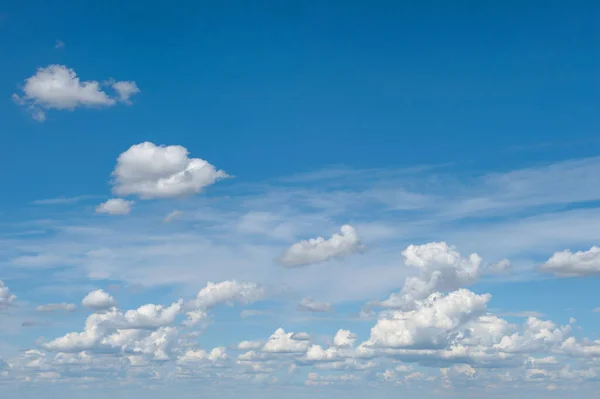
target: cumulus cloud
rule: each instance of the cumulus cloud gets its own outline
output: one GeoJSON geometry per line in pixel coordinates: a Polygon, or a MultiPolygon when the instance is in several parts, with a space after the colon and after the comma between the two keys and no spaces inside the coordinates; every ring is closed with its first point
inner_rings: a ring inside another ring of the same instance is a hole
{"type": "Polygon", "coordinates": [[[71,312],[75,311],[78,307],[74,304],[68,303],[62,302],[64,303],[53,303],[40,305],[36,307],[36,311],[43,312],[51,312],[62,311],[71,312]]]}
{"type": "Polygon", "coordinates": [[[257,301],[263,298],[265,294],[264,289],[255,283],[249,282],[239,282],[233,280],[216,283],[208,282],[206,286],[198,292],[196,298],[188,303],[188,307],[194,308],[187,313],[188,319],[183,325],[190,326],[195,325],[207,317],[206,312],[216,306],[224,304],[231,306],[236,303],[246,305],[257,301]]]}
{"type": "Polygon", "coordinates": [[[358,337],[350,331],[348,330],[339,329],[334,337],[334,338],[333,342],[334,346],[341,347],[345,347],[352,346],[358,337]]]}
{"type": "Polygon", "coordinates": [[[130,98],[135,94],[139,93],[140,91],[135,82],[131,81],[112,81],[111,85],[118,95],[118,100],[125,103],[130,104],[131,102],[130,98]]]}
{"type": "Polygon", "coordinates": [[[118,157],[116,166],[112,174],[113,178],[113,192],[119,196],[136,195],[143,199],[180,197],[194,194],[222,179],[229,177],[224,171],[216,169],[213,165],[202,159],[188,157],[189,152],[185,147],[177,145],[159,146],[149,142],[144,142],[132,146],[118,157]]]}
{"type": "Polygon", "coordinates": [[[542,265],[540,269],[545,272],[552,273],[558,276],[564,277],[583,276],[600,275],[600,247],[594,246],[586,251],[578,251],[574,253],[568,250],[554,253],[552,257],[548,261],[542,265]]]}
{"type": "Polygon", "coordinates": [[[106,93],[98,81],[81,81],[74,70],[62,65],[51,65],[38,69],[36,74],[26,79],[21,94],[13,94],[13,99],[30,110],[33,118],[39,121],[45,120],[45,110],[54,109],[72,111],[76,108],[81,107],[96,108],[113,106],[124,98],[128,100],[131,95],[140,92],[134,82],[112,82],[112,86],[117,93],[117,97],[113,97],[106,93]]]}
{"type": "Polygon", "coordinates": [[[362,244],[355,229],[349,225],[343,225],[341,228],[341,234],[334,233],[331,238],[327,239],[319,237],[308,240],[304,240],[294,244],[285,251],[278,260],[282,264],[287,267],[299,267],[324,262],[336,258],[340,258],[359,251],[362,249],[362,244]]]}
{"type": "Polygon", "coordinates": [[[472,284],[477,281],[481,273],[481,258],[475,253],[464,259],[455,248],[448,245],[444,242],[433,242],[423,245],[409,245],[402,253],[406,265],[418,268],[420,275],[407,277],[400,293],[394,293],[387,300],[382,302],[381,306],[392,308],[410,308],[416,300],[423,299],[435,292],[448,292],[472,284]]]}
{"type": "Polygon", "coordinates": [[[134,204],[134,201],[131,201],[119,198],[114,198],[106,201],[100,204],[96,208],[96,213],[102,213],[112,215],[126,215],[130,213],[132,205],[134,204]]]}
{"type": "Polygon", "coordinates": [[[263,352],[272,353],[294,353],[305,352],[308,348],[310,343],[304,336],[291,333],[286,333],[283,328],[279,328],[272,334],[264,345],[262,349],[263,352]]]}
{"type": "Polygon", "coordinates": [[[299,311],[312,312],[330,312],[334,309],[331,304],[326,302],[318,302],[309,297],[303,298],[297,308],[299,311]]]}
{"type": "Polygon", "coordinates": [[[198,308],[207,310],[221,304],[232,304],[236,302],[243,304],[249,304],[263,298],[265,294],[264,289],[255,283],[249,282],[239,282],[233,280],[216,283],[208,282],[206,286],[199,291],[193,304],[198,308]]]}
{"type": "Polygon", "coordinates": [[[86,297],[84,297],[81,303],[84,306],[97,311],[100,310],[104,310],[118,305],[115,299],[107,293],[101,289],[99,289],[89,293],[86,297]]]}
{"type": "Polygon", "coordinates": [[[11,293],[8,287],[6,287],[4,283],[1,279],[0,282],[0,310],[4,310],[11,306],[14,302],[16,300],[16,296],[12,294],[11,293]]]}
{"type": "Polygon", "coordinates": [[[388,319],[380,319],[371,331],[371,336],[367,345],[377,347],[412,348],[428,349],[447,345],[452,334],[457,328],[478,317],[485,313],[487,304],[491,297],[489,294],[478,295],[464,288],[445,295],[437,293],[431,294],[427,299],[416,301],[416,310],[406,311],[396,311],[391,313],[388,319]]]}

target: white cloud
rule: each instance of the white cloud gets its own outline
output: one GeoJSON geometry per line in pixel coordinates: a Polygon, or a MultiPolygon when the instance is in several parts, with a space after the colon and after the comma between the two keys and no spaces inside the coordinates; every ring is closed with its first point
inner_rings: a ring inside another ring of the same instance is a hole
{"type": "Polygon", "coordinates": [[[111,85],[115,89],[118,94],[118,100],[125,103],[131,103],[130,98],[135,94],[139,93],[140,91],[135,82],[131,81],[113,81],[111,85]]]}
{"type": "Polygon", "coordinates": [[[137,195],[143,199],[179,197],[194,194],[222,179],[229,177],[224,171],[218,170],[208,162],[199,158],[188,158],[188,151],[185,147],[177,145],[163,146],[158,146],[150,142],[145,142],[131,146],[127,151],[119,155],[116,166],[112,174],[114,178],[112,191],[118,195],[137,195]]]}
{"type": "Polygon", "coordinates": [[[568,277],[575,276],[581,276],[600,275],[600,247],[593,246],[587,251],[579,251],[574,253],[568,250],[559,252],[555,252],[551,258],[546,263],[541,266],[541,271],[552,273],[558,276],[568,277]]]}
{"type": "Polygon", "coordinates": [[[311,312],[330,312],[334,309],[331,304],[326,302],[315,302],[311,297],[307,297],[302,299],[297,309],[300,311],[311,312]]]}
{"type": "Polygon", "coordinates": [[[432,348],[447,345],[453,332],[470,321],[484,314],[486,310],[486,305],[491,298],[490,294],[477,295],[467,289],[461,289],[445,295],[437,293],[431,294],[427,299],[417,301],[415,310],[403,312],[399,311],[391,312],[390,318],[378,320],[377,324],[372,329],[370,338],[366,345],[377,347],[410,348],[432,348]]]}
{"type": "MultiPolygon", "coordinates": [[[[295,339],[294,333],[286,333],[283,328],[279,328],[272,334],[264,345],[262,349],[263,352],[272,353],[295,353],[304,352],[308,349],[310,342],[306,339],[295,339]]],[[[300,338],[305,338],[301,336],[300,338]]]]}
{"type": "Polygon", "coordinates": [[[134,201],[131,201],[119,198],[114,198],[106,201],[102,203],[96,207],[96,213],[103,213],[111,215],[126,215],[130,213],[132,205],[134,204],[134,201]]]}
{"type": "Polygon", "coordinates": [[[224,347],[218,347],[212,349],[209,353],[202,349],[196,350],[191,349],[177,359],[177,364],[179,365],[195,367],[200,364],[208,362],[215,363],[229,359],[224,347]]]}
{"type": "Polygon", "coordinates": [[[113,98],[101,89],[101,84],[97,81],[81,81],[74,70],[62,65],[50,65],[38,69],[36,74],[26,79],[21,94],[13,94],[13,99],[30,110],[34,119],[42,122],[45,118],[45,110],[50,109],[67,110],[71,111],[78,107],[107,107],[115,105],[124,95],[132,95],[139,91],[131,91],[133,86],[137,89],[134,82],[114,82],[113,87],[118,91],[119,97],[113,98]],[[129,84],[129,90],[125,89],[129,84]]]}
{"type": "Polygon", "coordinates": [[[102,310],[117,306],[117,303],[115,299],[107,293],[101,289],[99,289],[89,293],[86,297],[84,297],[81,303],[84,306],[94,310],[102,310]]]}
{"type": "Polygon", "coordinates": [[[193,304],[197,308],[207,310],[221,304],[232,304],[236,302],[243,304],[250,304],[263,298],[265,294],[265,290],[254,283],[248,282],[239,282],[233,280],[216,283],[208,282],[205,288],[199,291],[193,304]]]}
{"type": "Polygon", "coordinates": [[[293,267],[306,266],[312,264],[324,262],[332,259],[342,257],[357,252],[362,249],[362,245],[355,229],[349,225],[343,225],[341,228],[341,234],[334,233],[331,238],[327,239],[319,237],[308,240],[304,240],[294,244],[284,252],[278,261],[286,267],[293,267]]]}
{"type": "Polygon", "coordinates": [[[454,247],[449,246],[444,242],[433,242],[423,245],[409,245],[402,253],[406,265],[418,268],[421,274],[417,277],[407,277],[401,292],[392,294],[387,300],[382,302],[381,306],[392,308],[410,308],[416,300],[424,299],[432,293],[440,291],[445,292],[454,290],[475,283],[481,274],[481,259],[477,254],[473,253],[466,259],[461,256],[454,247]]]}
{"type": "Polygon", "coordinates": [[[348,330],[339,329],[334,337],[334,338],[333,342],[334,346],[341,347],[346,347],[353,346],[357,338],[357,336],[350,331],[348,330]]]}
{"type": "Polygon", "coordinates": [[[56,49],[63,48],[65,47],[65,43],[64,42],[60,40],[56,40],[55,47],[56,49]]]}
{"type": "Polygon", "coordinates": [[[240,350],[246,350],[244,351],[259,349],[262,345],[260,341],[242,341],[237,345],[237,349],[240,350]]]}
{"type": "Polygon", "coordinates": [[[16,300],[16,296],[10,292],[9,288],[5,286],[4,282],[0,279],[0,310],[4,310],[11,306],[14,302],[16,300]]]}
{"type": "Polygon", "coordinates": [[[67,303],[63,303],[53,303],[40,305],[36,307],[36,310],[40,312],[51,312],[62,311],[71,312],[76,311],[77,307],[75,304],[67,303]]]}

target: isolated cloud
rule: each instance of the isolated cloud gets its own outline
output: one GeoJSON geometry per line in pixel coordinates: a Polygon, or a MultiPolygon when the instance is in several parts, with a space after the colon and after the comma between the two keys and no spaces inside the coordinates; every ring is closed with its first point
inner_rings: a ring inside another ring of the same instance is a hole
{"type": "Polygon", "coordinates": [[[424,299],[432,293],[440,291],[447,292],[472,284],[477,281],[481,273],[481,259],[476,253],[472,254],[467,258],[463,258],[455,248],[448,245],[444,242],[434,242],[423,245],[409,245],[402,253],[406,265],[418,268],[420,275],[407,277],[400,293],[394,293],[385,301],[380,304],[385,307],[396,308],[410,308],[416,300],[424,299]]]}
{"type": "Polygon", "coordinates": [[[135,82],[131,81],[114,81],[110,84],[116,91],[118,94],[118,100],[125,103],[131,103],[130,98],[135,94],[139,93],[140,91],[135,82]]]}
{"type": "Polygon", "coordinates": [[[106,201],[102,203],[96,207],[96,213],[102,213],[112,215],[126,215],[130,213],[132,205],[134,204],[134,201],[125,200],[120,198],[114,198],[106,201]]]}
{"type": "Polygon", "coordinates": [[[163,222],[168,223],[182,216],[183,214],[183,212],[178,210],[174,210],[168,214],[163,218],[163,222]]]}
{"type": "Polygon", "coordinates": [[[117,92],[117,98],[112,97],[102,90],[102,85],[97,81],[81,81],[74,70],[62,65],[50,65],[38,69],[36,74],[26,79],[21,94],[13,94],[13,99],[30,110],[34,119],[42,122],[45,118],[45,110],[52,109],[73,111],[77,107],[108,107],[114,105],[123,98],[128,98],[139,91],[133,82],[113,82],[112,85],[117,92]]]}
{"type": "Polygon", "coordinates": [[[545,272],[552,273],[558,276],[566,277],[600,275],[600,247],[594,246],[587,251],[579,251],[574,253],[568,250],[557,252],[545,263],[539,268],[545,272]]]}
{"type": "Polygon", "coordinates": [[[303,298],[297,308],[299,311],[314,312],[330,312],[334,309],[331,304],[326,302],[318,302],[309,297],[303,298]]]}
{"type": "Polygon", "coordinates": [[[304,240],[294,244],[284,252],[284,254],[277,260],[286,267],[298,267],[327,261],[332,259],[342,257],[357,252],[362,249],[362,245],[355,229],[349,225],[343,225],[341,228],[341,234],[334,233],[331,238],[327,239],[320,237],[308,240],[304,240]]]}
{"type": "Polygon", "coordinates": [[[194,194],[222,179],[229,177],[224,171],[218,170],[208,162],[199,158],[188,158],[188,151],[185,147],[177,145],[163,146],[158,146],[150,142],[144,142],[132,146],[118,157],[116,166],[113,172],[113,192],[119,196],[136,195],[143,199],[179,197],[194,194]]]}
{"type": "Polygon", "coordinates": [[[0,282],[0,310],[4,310],[11,306],[16,299],[16,296],[12,294],[11,293],[8,287],[6,287],[4,283],[1,279],[0,282]]]}
{"type": "Polygon", "coordinates": [[[62,311],[71,312],[76,311],[77,307],[75,304],[67,303],[63,303],[65,302],[61,303],[52,303],[48,304],[40,305],[36,307],[36,311],[43,312],[51,312],[62,311]]]}
{"type": "Polygon", "coordinates": [[[488,266],[486,271],[490,274],[504,274],[510,272],[512,266],[511,262],[507,259],[503,259],[499,261],[488,266]]]}
{"type": "Polygon", "coordinates": [[[89,293],[82,301],[82,305],[91,309],[96,310],[104,310],[118,305],[115,299],[107,293],[101,289],[99,289],[89,293]]]}

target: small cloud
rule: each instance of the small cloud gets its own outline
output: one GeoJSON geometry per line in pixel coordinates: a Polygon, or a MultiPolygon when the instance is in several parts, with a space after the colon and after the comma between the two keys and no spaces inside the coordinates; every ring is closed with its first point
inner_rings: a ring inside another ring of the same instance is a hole
{"type": "Polygon", "coordinates": [[[113,198],[115,199],[110,199],[101,204],[96,207],[96,213],[100,213],[112,215],[126,215],[130,213],[134,201],[130,201],[119,198],[113,198]]]}
{"type": "Polygon", "coordinates": [[[183,215],[183,212],[178,210],[174,210],[164,217],[163,221],[164,223],[168,223],[178,218],[183,215]]]}
{"type": "Polygon", "coordinates": [[[314,238],[309,240],[304,240],[294,244],[285,251],[278,261],[286,267],[301,267],[313,264],[325,262],[335,258],[341,258],[350,254],[360,251],[363,247],[355,229],[349,225],[343,225],[340,230],[340,234],[335,233],[328,239],[321,237],[314,238]]]}
{"type": "Polygon", "coordinates": [[[600,307],[593,309],[592,312],[600,313],[600,307]]]}
{"type": "Polygon", "coordinates": [[[53,46],[57,49],[63,48],[65,47],[65,43],[64,42],[60,40],[56,40],[55,46],[53,46]]]}
{"type": "Polygon", "coordinates": [[[314,312],[323,313],[330,312],[334,309],[331,304],[326,302],[315,302],[312,298],[308,297],[303,299],[302,300],[297,308],[299,311],[310,312],[314,312]]]}

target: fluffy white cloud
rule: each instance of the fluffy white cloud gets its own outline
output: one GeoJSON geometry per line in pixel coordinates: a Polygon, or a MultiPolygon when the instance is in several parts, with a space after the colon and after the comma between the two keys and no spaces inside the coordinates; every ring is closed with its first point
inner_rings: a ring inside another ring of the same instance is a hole
{"type": "Polygon", "coordinates": [[[130,98],[135,94],[139,93],[140,91],[135,82],[131,81],[112,81],[111,85],[118,95],[118,100],[125,103],[131,103],[130,98]]]}
{"type": "Polygon", "coordinates": [[[0,310],[2,310],[6,309],[11,306],[16,299],[16,296],[12,294],[11,293],[8,287],[6,287],[4,283],[1,279],[0,282],[0,310]]]}
{"type": "Polygon", "coordinates": [[[476,253],[472,254],[465,260],[456,249],[443,242],[434,242],[423,245],[410,245],[402,253],[406,265],[418,268],[421,274],[417,277],[413,276],[406,278],[404,285],[400,293],[392,294],[387,300],[382,302],[381,306],[392,308],[410,308],[416,300],[423,299],[435,292],[448,292],[472,284],[478,279],[481,273],[481,259],[476,253]]]}
{"type": "Polygon", "coordinates": [[[101,289],[99,289],[89,293],[86,297],[84,297],[81,303],[84,306],[94,310],[102,310],[117,306],[117,303],[115,299],[107,293],[101,289]]]}
{"type": "Polygon", "coordinates": [[[177,364],[179,365],[196,367],[200,364],[208,362],[215,363],[229,359],[224,347],[217,347],[208,352],[202,349],[196,350],[191,349],[177,359],[177,364]]]}
{"type": "Polygon", "coordinates": [[[259,349],[262,345],[260,341],[242,341],[237,345],[237,349],[240,350],[246,350],[244,351],[259,349]]]}
{"type": "Polygon", "coordinates": [[[180,300],[168,306],[149,304],[144,305],[135,310],[129,310],[124,313],[116,311],[109,313],[110,317],[105,320],[105,323],[111,327],[123,329],[141,329],[156,328],[171,324],[179,313],[182,307],[183,301],[180,300]]]}
{"type": "Polygon", "coordinates": [[[119,101],[129,101],[130,96],[140,91],[134,82],[119,82],[111,81],[111,85],[117,93],[117,98],[112,97],[102,90],[101,85],[98,81],[81,81],[74,70],[62,65],[51,65],[38,69],[36,74],[26,79],[21,94],[13,94],[13,99],[20,104],[29,108],[34,119],[41,121],[45,119],[44,109],[73,110],[78,107],[106,107],[115,105],[119,101]]]}
{"type": "Polygon", "coordinates": [[[143,199],[179,197],[194,194],[222,179],[229,177],[224,171],[216,169],[213,165],[199,158],[189,158],[187,148],[178,145],[160,146],[150,142],[144,142],[132,146],[118,157],[116,166],[113,172],[113,192],[119,196],[136,195],[143,199]]]}
{"type": "Polygon", "coordinates": [[[279,328],[272,334],[264,345],[262,349],[263,352],[274,353],[294,353],[305,352],[309,346],[309,341],[303,336],[292,333],[286,333],[283,328],[279,328]]]}
{"type": "Polygon", "coordinates": [[[339,258],[362,250],[362,244],[355,229],[349,225],[343,225],[341,228],[341,234],[335,233],[328,239],[321,237],[301,241],[288,248],[278,260],[282,264],[287,267],[298,267],[327,261],[335,258],[339,258]]]}
{"type": "Polygon", "coordinates": [[[249,304],[264,298],[265,292],[263,288],[254,283],[248,282],[239,282],[233,280],[216,283],[208,282],[205,288],[199,291],[193,304],[197,308],[207,310],[221,304],[228,304],[230,305],[234,303],[249,304]]]}
{"type": "Polygon", "coordinates": [[[96,213],[102,213],[112,215],[126,215],[130,213],[132,205],[134,204],[134,201],[127,200],[119,198],[114,198],[106,201],[100,204],[96,208],[96,213]]]}
{"type": "Polygon", "coordinates": [[[377,324],[371,329],[371,336],[366,345],[376,347],[413,348],[428,349],[447,345],[453,332],[470,321],[482,315],[486,310],[486,306],[491,297],[489,294],[477,295],[467,289],[461,289],[445,295],[437,293],[431,294],[427,299],[417,301],[415,310],[403,312],[399,311],[391,312],[390,318],[378,320],[377,324]]]}
{"type": "Polygon", "coordinates": [[[574,253],[568,250],[554,253],[552,257],[540,267],[542,271],[552,273],[558,276],[570,277],[573,276],[581,276],[600,275],[600,247],[594,246],[587,251],[579,251],[574,253]]]}
{"type": "Polygon", "coordinates": [[[339,329],[334,337],[333,344],[338,347],[346,347],[353,346],[353,345],[357,338],[357,336],[350,331],[341,329],[340,330],[339,329]]]}
{"type": "Polygon", "coordinates": [[[331,304],[326,302],[318,302],[309,297],[303,298],[297,308],[299,311],[312,312],[330,312],[334,309],[331,304]]]}
{"type": "Polygon", "coordinates": [[[63,303],[65,302],[61,303],[53,303],[41,305],[37,307],[36,308],[37,311],[42,312],[49,312],[62,311],[71,312],[76,311],[77,307],[75,304],[67,303],[63,303]]]}
{"type": "Polygon", "coordinates": [[[553,322],[549,321],[541,320],[535,317],[529,317],[525,324],[522,332],[517,332],[513,334],[504,336],[495,347],[505,352],[514,353],[534,353],[549,350],[558,345],[570,334],[572,330],[571,326],[556,326],[553,322]]]}

